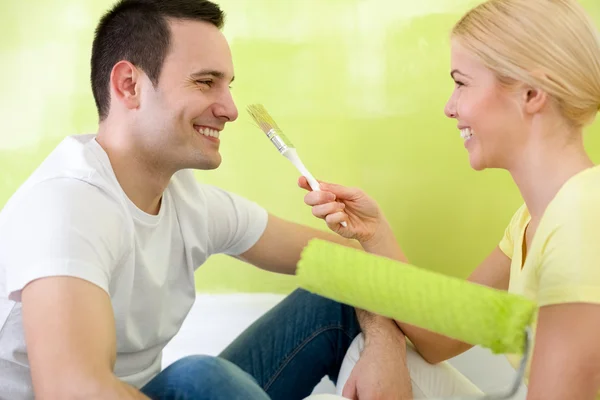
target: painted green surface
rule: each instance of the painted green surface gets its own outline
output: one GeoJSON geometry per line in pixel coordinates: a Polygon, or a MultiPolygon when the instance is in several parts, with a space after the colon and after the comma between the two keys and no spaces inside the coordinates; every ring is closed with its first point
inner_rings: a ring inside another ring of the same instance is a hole
{"type": "MultiPolygon", "coordinates": [[[[236,71],[234,93],[241,117],[222,134],[223,166],[215,171],[197,173],[199,180],[231,190],[258,202],[276,215],[319,228],[325,228],[303,203],[303,192],[296,187],[297,172],[288,161],[281,157],[244,112],[247,103],[262,102],[297,147],[307,167],[320,179],[361,187],[379,201],[412,263],[460,277],[466,276],[499,241],[506,224],[521,200],[508,174],[501,171],[472,172],[455,123],[443,117],[443,107],[454,85],[449,76],[449,30],[462,13],[478,1],[466,0],[305,0],[221,0],[228,17],[224,31],[232,46],[236,71]]],[[[0,7],[0,207],[50,151],[66,135],[95,131],[96,115],[89,85],[89,56],[94,25],[111,1],[56,0],[52,1],[31,0],[26,2],[3,1],[0,7]]],[[[199,291],[258,291],[287,292],[296,286],[293,278],[264,272],[222,255],[210,259],[196,274],[199,291]]],[[[588,129],[587,145],[595,162],[600,161],[600,122],[588,129]]],[[[582,1],[596,22],[600,25],[600,3],[596,0],[582,1]]]]}

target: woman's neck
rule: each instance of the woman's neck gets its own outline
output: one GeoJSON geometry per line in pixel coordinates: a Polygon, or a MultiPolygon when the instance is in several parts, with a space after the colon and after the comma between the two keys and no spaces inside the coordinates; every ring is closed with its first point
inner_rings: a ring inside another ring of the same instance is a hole
{"type": "Polygon", "coordinates": [[[593,166],[593,163],[585,151],[582,136],[581,133],[566,143],[561,143],[555,140],[541,140],[531,145],[520,155],[517,163],[509,170],[522,195],[532,219],[539,221],[548,205],[567,181],[572,177],[580,172],[593,166]]]}

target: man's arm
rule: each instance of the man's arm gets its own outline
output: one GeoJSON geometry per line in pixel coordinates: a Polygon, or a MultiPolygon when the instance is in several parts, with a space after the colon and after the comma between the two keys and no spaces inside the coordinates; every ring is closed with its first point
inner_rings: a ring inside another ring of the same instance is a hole
{"type": "Polygon", "coordinates": [[[412,399],[412,385],[406,359],[406,340],[404,335],[392,320],[381,316],[357,310],[364,337],[364,345],[359,358],[343,388],[342,395],[350,399],[363,398],[363,397],[394,400],[405,400],[412,399]]]}
{"type": "Polygon", "coordinates": [[[149,399],[138,390],[119,381],[113,373],[116,356],[116,338],[115,325],[112,307],[108,294],[96,285],[82,279],[70,277],[50,277],[36,280],[26,285],[22,292],[23,321],[34,390],[36,399],[91,399],[149,399]]]}
{"type": "MultiPolygon", "coordinates": [[[[294,223],[269,215],[269,219],[264,233],[255,245],[241,256],[241,259],[261,268],[271,271],[290,274],[294,273],[302,251],[309,241],[314,238],[325,240],[355,248],[362,249],[361,245],[357,241],[345,239],[336,234],[322,231],[294,223]]],[[[398,335],[404,336],[393,320],[356,308],[356,315],[365,339],[365,347],[373,348],[375,353],[381,351],[389,353],[391,346],[402,350],[402,355],[406,342],[397,340],[398,335]]],[[[383,374],[388,373],[394,375],[389,379],[396,379],[396,371],[384,371],[383,374]]]]}
{"type": "Polygon", "coordinates": [[[343,238],[336,234],[322,231],[313,228],[288,221],[269,214],[268,218],[268,222],[264,232],[256,244],[239,257],[242,260],[265,270],[286,274],[294,274],[302,251],[311,239],[315,238],[324,240],[359,249],[362,249],[361,245],[356,241],[343,238]]]}
{"type": "MultiPolygon", "coordinates": [[[[254,246],[240,256],[239,258],[262,269],[287,274],[294,274],[303,249],[311,239],[316,238],[359,249],[363,248],[357,241],[346,239],[336,234],[325,232],[278,218],[270,214],[267,225],[264,233],[254,246]]],[[[371,332],[385,332],[389,330],[389,324],[382,324],[382,319],[368,312],[357,309],[357,318],[366,337],[371,332]]]]}
{"type": "MultiPolygon", "coordinates": [[[[303,249],[311,239],[316,238],[355,248],[362,249],[361,245],[356,241],[343,238],[336,234],[325,232],[278,218],[270,214],[267,225],[264,233],[254,246],[240,256],[239,258],[260,268],[271,271],[288,274],[294,274],[303,249]]],[[[366,311],[357,309],[357,317],[362,330],[365,337],[374,338],[381,334],[388,334],[390,329],[389,324],[382,322],[388,318],[377,316],[366,311]]]]}

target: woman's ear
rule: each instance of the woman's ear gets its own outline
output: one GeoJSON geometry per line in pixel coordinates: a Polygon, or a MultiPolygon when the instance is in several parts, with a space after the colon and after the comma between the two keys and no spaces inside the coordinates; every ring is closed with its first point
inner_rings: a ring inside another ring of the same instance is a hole
{"type": "Polygon", "coordinates": [[[524,93],[523,95],[524,99],[525,111],[530,114],[534,114],[540,112],[546,104],[548,100],[548,96],[546,92],[541,89],[529,87],[524,89],[524,93]]]}
{"type": "MultiPolygon", "coordinates": [[[[547,103],[549,99],[547,92],[538,87],[536,87],[525,84],[522,88],[522,92],[523,110],[526,114],[535,114],[540,112],[544,108],[547,103]]],[[[531,74],[539,81],[544,81],[548,79],[547,75],[542,71],[535,71],[531,74]]]]}

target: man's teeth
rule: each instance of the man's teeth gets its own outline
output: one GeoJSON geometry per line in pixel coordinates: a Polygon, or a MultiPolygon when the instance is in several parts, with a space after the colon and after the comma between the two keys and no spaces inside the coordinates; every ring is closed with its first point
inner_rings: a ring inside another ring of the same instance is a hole
{"type": "Polygon", "coordinates": [[[461,129],[461,137],[466,140],[471,138],[473,136],[473,132],[472,132],[471,128],[463,128],[465,129],[461,129]]]}
{"type": "Polygon", "coordinates": [[[220,132],[216,130],[208,128],[200,127],[196,127],[196,129],[200,134],[211,137],[219,138],[220,134],[220,132]]]}

